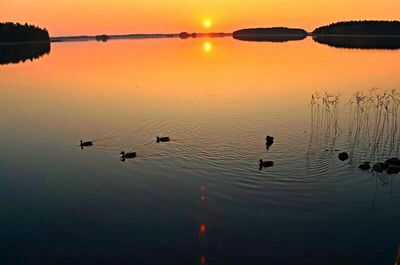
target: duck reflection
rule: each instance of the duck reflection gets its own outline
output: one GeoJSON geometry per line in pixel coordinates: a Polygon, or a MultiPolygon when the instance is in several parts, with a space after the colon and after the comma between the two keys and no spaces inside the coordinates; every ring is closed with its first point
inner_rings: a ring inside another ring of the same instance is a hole
{"type": "Polygon", "coordinates": [[[266,138],[266,148],[268,151],[273,144],[274,142],[274,137],[268,135],[266,138]]]}

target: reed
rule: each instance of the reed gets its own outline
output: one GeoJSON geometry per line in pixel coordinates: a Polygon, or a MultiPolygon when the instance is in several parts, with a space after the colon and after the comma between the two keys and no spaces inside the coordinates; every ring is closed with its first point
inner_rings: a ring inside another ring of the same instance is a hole
{"type": "Polygon", "coordinates": [[[318,148],[325,148],[332,149],[335,145],[337,138],[341,131],[339,125],[339,113],[340,107],[339,105],[340,99],[339,95],[334,94],[326,92],[323,94],[318,93],[320,92],[315,92],[311,97],[310,103],[311,109],[311,129],[309,147],[309,151],[311,152],[313,146],[318,145],[317,149],[318,148]]]}
{"type": "MultiPolygon", "coordinates": [[[[399,118],[400,94],[398,90],[383,90],[375,88],[366,91],[356,91],[345,104],[348,108],[348,115],[346,139],[346,148],[349,153],[350,161],[356,156],[361,160],[367,160],[373,162],[381,161],[389,157],[394,156],[398,157],[400,149],[399,143],[400,141],[399,118]]],[[[320,92],[316,92],[311,95],[310,105],[311,125],[311,129],[309,145],[309,151],[314,150],[335,150],[335,145],[342,133],[340,126],[340,115],[341,105],[340,96],[335,94],[326,92],[322,94],[320,92]]]]}

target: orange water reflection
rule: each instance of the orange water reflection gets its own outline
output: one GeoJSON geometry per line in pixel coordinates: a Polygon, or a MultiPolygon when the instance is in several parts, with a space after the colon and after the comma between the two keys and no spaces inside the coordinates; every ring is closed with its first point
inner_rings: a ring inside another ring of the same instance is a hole
{"type": "MultiPolygon", "coordinates": [[[[377,86],[391,89],[399,87],[400,51],[373,51],[336,49],[314,43],[311,39],[285,43],[262,43],[242,42],[227,38],[208,40],[201,39],[179,40],[173,39],[151,40],[114,41],[104,43],[93,42],[61,43],[53,43],[51,54],[39,60],[18,65],[3,66],[0,70],[0,86],[3,96],[16,98],[22,94],[51,100],[55,102],[78,101],[90,104],[104,100],[110,108],[130,104],[152,106],[158,102],[192,102],[193,107],[210,110],[228,108],[238,111],[268,101],[271,105],[276,100],[284,99],[293,106],[303,104],[305,99],[315,90],[328,90],[340,93],[351,93],[356,89],[366,89],[377,86]]],[[[180,108],[181,104],[175,104],[175,108],[180,108]]]]}

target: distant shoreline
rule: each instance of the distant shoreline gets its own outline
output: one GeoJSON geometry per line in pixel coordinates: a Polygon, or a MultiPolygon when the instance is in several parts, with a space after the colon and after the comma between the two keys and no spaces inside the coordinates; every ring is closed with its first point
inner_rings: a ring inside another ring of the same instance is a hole
{"type": "MultiPolygon", "coordinates": [[[[125,35],[106,35],[109,37],[106,41],[111,40],[147,39],[159,39],[176,38],[180,38],[178,34],[129,34],[125,35]]],[[[361,35],[327,34],[319,34],[307,33],[307,37],[314,37],[318,36],[325,37],[347,37],[352,38],[350,37],[365,38],[400,38],[400,35],[361,35]]],[[[70,42],[93,41],[98,41],[95,36],[64,36],[62,37],[51,37],[50,40],[52,43],[63,42],[70,42]]],[[[290,34],[265,34],[262,36],[269,36],[273,37],[276,36],[280,36],[284,37],[285,36],[289,37],[294,36],[300,36],[302,35],[290,34]]],[[[195,38],[219,38],[217,37],[213,37],[204,35],[200,35],[195,38]]],[[[232,37],[232,33],[224,33],[224,36],[218,36],[221,37],[232,37]]],[[[16,44],[15,43],[0,43],[0,44],[16,44]]],[[[34,41],[29,43],[35,43],[34,41]]],[[[257,36],[256,34],[253,36],[257,36]]]]}
{"type": "MultiPolygon", "coordinates": [[[[128,34],[124,35],[107,35],[107,40],[129,40],[160,39],[165,39],[180,38],[178,34],[128,34]]],[[[316,38],[315,37],[333,38],[337,37],[342,38],[374,38],[381,39],[379,38],[395,39],[400,38],[400,35],[360,35],[338,34],[315,34],[311,32],[308,32],[306,37],[316,38]]],[[[70,36],[50,37],[50,42],[53,43],[78,42],[97,41],[102,42],[94,36],[83,35],[81,36],[70,36]]],[[[46,41],[20,41],[16,42],[0,42],[0,46],[15,45],[33,44],[42,43],[46,43],[46,41]]],[[[205,33],[203,34],[198,34],[195,38],[189,37],[184,39],[207,38],[212,38],[233,37],[233,33],[223,33],[223,36],[210,36],[205,33]]],[[[300,35],[292,34],[264,34],[263,37],[295,37],[300,35]]]]}
{"type": "MultiPolygon", "coordinates": [[[[109,35],[110,38],[108,40],[130,40],[138,39],[136,40],[145,39],[158,39],[175,38],[179,38],[179,34],[172,34],[175,36],[166,36],[167,34],[130,34],[126,35],[109,35]]],[[[318,34],[308,33],[306,37],[329,37],[336,38],[334,37],[352,38],[356,37],[357,38],[400,38],[400,35],[354,35],[322,34],[318,34]]],[[[60,37],[51,37],[50,40],[51,43],[66,42],[75,42],[98,41],[95,36],[64,36],[60,37]]],[[[43,43],[46,41],[27,41],[25,42],[0,42],[0,45],[19,45],[28,44],[43,43]]],[[[297,35],[283,34],[271,34],[263,36],[270,36],[272,37],[277,36],[288,37],[295,36],[297,35]]],[[[232,37],[232,33],[225,33],[224,37],[232,37]]],[[[207,36],[198,36],[198,38],[204,38],[207,36]]],[[[216,38],[215,36],[211,38],[216,38]]]]}
{"type": "Polygon", "coordinates": [[[54,43],[61,42],[74,42],[91,41],[106,42],[110,40],[168,39],[169,38],[191,39],[200,38],[213,38],[232,37],[235,39],[247,41],[258,41],[281,42],[304,39],[308,36],[315,38],[339,38],[343,39],[348,38],[391,38],[397,40],[400,36],[400,21],[390,21],[366,20],[364,21],[352,21],[338,22],[317,28],[311,32],[298,28],[275,27],[265,28],[250,28],[242,29],[229,33],[221,32],[199,33],[191,33],[185,32],[175,33],[135,34],[119,34],[109,35],[105,34],[97,35],[62,36],[50,37],[46,29],[42,29],[33,25],[8,22],[4,23],[0,23],[0,45],[11,45],[23,43],[36,43],[46,41],[54,43]]]}
{"type": "Polygon", "coordinates": [[[183,33],[163,34],[130,34],[108,35],[105,34],[101,35],[91,36],[87,35],[75,36],[68,36],[50,37],[50,42],[63,42],[86,41],[98,41],[102,42],[103,41],[113,40],[136,39],[151,39],[174,38],[179,38],[183,39],[189,38],[206,38],[204,37],[212,38],[216,38],[227,37],[232,36],[232,33],[188,33],[184,32],[185,36],[184,38],[182,36],[183,33]]]}
{"type": "MultiPolygon", "coordinates": [[[[137,39],[158,38],[170,38],[170,34],[128,34],[124,35],[104,35],[107,36],[109,40],[116,39],[137,39]]],[[[80,35],[82,36],[66,36],[54,37],[50,37],[50,41],[53,42],[62,42],[83,41],[97,41],[96,37],[99,36],[80,35]]]]}

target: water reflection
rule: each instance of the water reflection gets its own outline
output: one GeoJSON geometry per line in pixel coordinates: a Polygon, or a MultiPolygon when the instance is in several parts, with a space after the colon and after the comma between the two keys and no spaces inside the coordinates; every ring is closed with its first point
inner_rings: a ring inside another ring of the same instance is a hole
{"type": "Polygon", "coordinates": [[[206,257],[204,256],[202,256],[200,260],[200,265],[206,265],[206,257]]]}
{"type": "MultiPolygon", "coordinates": [[[[206,55],[202,47],[208,39],[192,39],[188,41],[173,39],[133,41],[111,41],[104,45],[94,42],[59,43],[53,45],[51,55],[34,63],[4,68],[0,73],[2,154],[0,172],[4,198],[0,217],[9,236],[3,247],[16,250],[27,259],[37,253],[43,254],[43,259],[72,260],[82,264],[103,249],[102,263],[114,264],[116,256],[134,264],[187,264],[225,260],[229,263],[246,264],[246,257],[258,257],[257,264],[297,263],[323,264],[320,253],[331,248],[335,264],[348,263],[357,258],[362,263],[389,263],[393,258],[385,255],[398,235],[394,233],[399,221],[399,200],[392,200],[379,184],[375,216],[369,216],[368,212],[374,189],[375,178],[324,150],[310,161],[312,169],[303,164],[310,114],[305,112],[312,92],[325,87],[345,100],[357,89],[368,88],[372,85],[393,88],[399,86],[400,53],[329,49],[308,39],[283,45],[241,42],[227,38],[210,40],[214,50],[206,55]],[[122,164],[115,157],[121,150],[138,152],[138,158],[122,164]],[[276,165],[260,173],[254,165],[260,158],[276,161],[276,165]],[[182,141],[178,144],[154,144],[156,135],[167,135],[182,141]],[[75,252],[68,257],[64,249],[76,249],[76,242],[82,242],[87,258],[75,252]],[[76,145],[81,138],[94,141],[94,146],[82,152],[76,145]],[[265,134],[271,134],[277,139],[270,152],[265,150],[265,134]],[[353,250],[361,245],[367,255],[360,255],[353,250]],[[206,235],[200,238],[201,223],[205,225],[206,235]],[[138,151],[141,145],[151,140],[152,144],[138,151]],[[119,136],[108,140],[102,136],[111,134],[119,136]],[[312,244],[303,244],[306,237],[312,238],[312,244]],[[41,222],[41,216],[50,217],[48,223],[41,222]],[[181,259],[181,253],[187,253],[188,262],[181,259]],[[309,180],[313,174],[326,178],[309,180]],[[33,219],[27,209],[39,214],[33,219]],[[326,241],[333,236],[339,238],[334,242],[326,241]],[[53,245],[56,253],[47,251],[53,245]],[[175,135],[167,133],[176,128],[175,135]],[[368,236],[372,240],[363,245],[368,236]]],[[[347,107],[340,107],[340,128],[348,127],[347,107]]],[[[16,257],[15,252],[3,251],[9,261],[16,257]]],[[[338,146],[347,146],[343,132],[338,146]]],[[[394,176],[393,192],[400,190],[394,176]]]]}
{"type": "MultiPolygon", "coordinates": [[[[204,223],[205,219],[204,212],[201,216],[201,222],[200,220],[199,230],[200,250],[200,255],[201,253],[200,260],[200,265],[206,265],[206,255],[205,257],[206,249],[206,224],[204,223]]],[[[206,211],[205,210],[206,198],[206,188],[203,184],[200,188],[200,203],[202,212],[206,211]]]]}
{"type": "Polygon", "coordinates": [[[212,46],[211,42],[208,41],[203,44],[203,48],[204,52],[208,53],[212,51],[213,46],[212,46]]]}
{"type": "Polygon", "coordinates": [[[365,49],[384,49],[393,50],[400,49],[400,37],[376,37],[354,36],[314,36],[313,40],[321,44],[327,45],[331,47],[342,48],[365,49]]]}
{"type": "Polygon", "coordinates": [[[39,43],[17,44],[0,44],[0,65],[15,64],[27,61],[28,60],[32,61],[41,57],[46,54],[49,54],[51,50],[50,42],[37,42],[39,43]]]}

